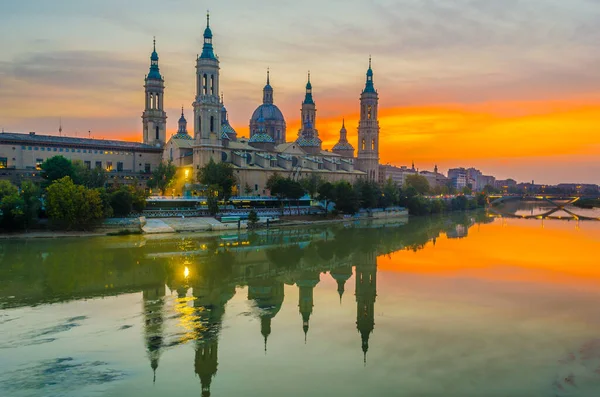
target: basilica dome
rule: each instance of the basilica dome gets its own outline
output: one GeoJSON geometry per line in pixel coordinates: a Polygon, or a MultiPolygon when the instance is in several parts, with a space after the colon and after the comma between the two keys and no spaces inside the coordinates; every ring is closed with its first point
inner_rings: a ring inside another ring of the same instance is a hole
{"type": "Polygon", "coordinates": [[[269,135],[273,140],[277,144],[285,143],[286,137],[286,125],[284,117],[281,111],[273,102],[273,89],[270,84],[269,74],[267,74],[267,83],[263,90],[263,102],[253,113],[249,123],[250,136],[261,133],[269,135]]]}
{"type": "Polygon", "coordinates": [[[284,117],[282,113],[276,105],[272,104],[265,104],[263,103],[255,110],[251,118],[251,122],[258,122],[261,116],[261,112],[263,118],[265,122],[272,121],[276,121],[285,123],[284,117]]]}

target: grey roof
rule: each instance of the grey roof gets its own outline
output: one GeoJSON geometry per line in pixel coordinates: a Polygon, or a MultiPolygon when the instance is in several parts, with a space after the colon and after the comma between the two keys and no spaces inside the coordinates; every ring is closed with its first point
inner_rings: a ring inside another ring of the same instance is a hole
{"type": "Polygon", "coordinates": [[[285,122],[284,116],[277,106],[273,104],[262,104],[255,110],[251,118],[251,121],[263,121],[259,120],[261,116],[265,121],[269,121],[273,120],[285,122]]]}
{"type": "Polygon", "coordinates": [[[164,150],[160,147],[136,142],[83,138],[67,137],[20,133],[9,133],[5,132],[0,134],[0,142],[5,143],[11,143],[25,145],[36,145],[67,146],[87,147],[94,148],[131,150],[142,151],[161,152],[164,150]]]}

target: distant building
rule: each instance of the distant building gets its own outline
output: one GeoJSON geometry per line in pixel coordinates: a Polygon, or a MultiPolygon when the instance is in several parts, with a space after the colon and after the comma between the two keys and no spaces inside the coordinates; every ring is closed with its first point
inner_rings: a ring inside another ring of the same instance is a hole
{"type": "Polygon", "coordinates": [[[431,188],[446,186],[448,182],[448,178],[442,174],[438,172],[437,164],[433,172],[429,171],[423,171],[419,172],[420,175],[425,177],[428,181],[431,188]]]}
{"type": "Polygon", "coordinates": [[[419,173],[413,168],[409,168],[405,166],[399,167],[394,166],[390,165],[379,165],[379,183],[384,184],[389,178],[400,187],[404,186],[406,182],[406,178],[410,175],[416,175],[419,173]]]}
{"type": "Polygon", "coordinates": [[[467,186],[467,170],[463,168],[456,168],[452,169],[449,169],[448,174],[448,178],[451,182],[453,187],[457,189],[457,190],[461,190],[467,186]]]}

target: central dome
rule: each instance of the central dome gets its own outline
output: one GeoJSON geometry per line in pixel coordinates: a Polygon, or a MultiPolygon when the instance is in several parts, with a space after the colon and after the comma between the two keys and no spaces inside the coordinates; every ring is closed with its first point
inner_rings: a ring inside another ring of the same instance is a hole
{"type": "Polygon", "coordinates": [[[265,122],[270,121],[276,121],[285,122],[284,116],[277,106],[273,104],[262,104],[255,110],[251,118],[251,122],[258,122],[262,113],[262,117],[265,122]]]}
{"type": "Polygon", "coordinates": [[[269,72],[267,72],[267,83],[263,90],[263,102],[253,113],[249,125],[250,135],[251,139],[255,134],[267,134],[272,138],[275,144],[281,144],[286,142],[286,125],[284,117],[281,111],[273,102],[273,89],[270,83],[269,72]]]}

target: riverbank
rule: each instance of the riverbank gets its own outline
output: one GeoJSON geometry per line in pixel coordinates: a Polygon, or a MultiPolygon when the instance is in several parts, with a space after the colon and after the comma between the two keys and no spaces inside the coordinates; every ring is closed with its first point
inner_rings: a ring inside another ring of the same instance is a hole
{"type": "MultiPolygon", "coordinates": [[[[112,236],[141,234],[146,235],[165,235],[179,233],[199,233],[203,235],[218,234],[226,232],[248,229],[247,221],[230,223],[223,223],[213,217],[191,217],[153,218],[147,219],[142,217],[129,219],[125,218],[111,219],[107,220],[94,231],[75,231],[69,232],[46,230],[37,230],[26,232],[0,234],[0,239],[43,239],[112,236]]],[[[400,211],[393,214],[380,213],[373,216],[349,217],[342,216],[327,218],[318,215],[310,216],[292,216],[280,218],[277,222],[270,223],[268,228],[287,228],[300,227],[373,220],[387,220],[408,218],[408,212],[400,211]]],[[[266,223],[258,223],[256,229],[266,229],[266,223]]]]}

